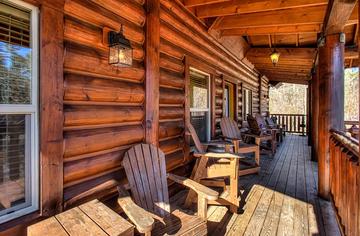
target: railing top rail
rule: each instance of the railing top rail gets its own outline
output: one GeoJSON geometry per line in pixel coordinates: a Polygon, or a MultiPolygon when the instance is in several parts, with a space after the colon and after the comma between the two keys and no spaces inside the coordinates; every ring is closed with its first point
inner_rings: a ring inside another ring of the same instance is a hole
{"type": "Polygon", "coordinates": [[[345,132],[335,130],[331,130],[332,136],[333,137],[342,145],[348,149],[352,152],[358,157],[359,157],[359,142],[358,140],[348,136],[345,132]]]}
{"type": "Polygon", "coordinates": [[[271,114],[271,116],[306,116],[306,114],[271,114]]]}

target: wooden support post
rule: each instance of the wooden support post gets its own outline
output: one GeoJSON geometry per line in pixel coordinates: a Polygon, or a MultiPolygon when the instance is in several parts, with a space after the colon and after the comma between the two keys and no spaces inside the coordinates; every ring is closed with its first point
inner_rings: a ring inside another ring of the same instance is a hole
{"type": "Polygon", "coordinates": [[[310,131],[310,124],[309,126],[310,120],[310,84],[309,84],[306,90],[306,133],[307,137],[309,137],[310,131]]]}
{"type": "Polygon", "coordinates": [[[312,129],[311,136],[312,144],[311,155],[312,161],[317,161],[318,159],[317,153],[318,147],[318,118],[319,95],[319,85],[318,87],[319,81],[319,70],[317,69],[316,68],[312,74],[311,91],[311,125],[312,129]]]}
{"type": "Polygon", "coordinates": [[[159,47],[160,43],[160,0],[146,0],[146,10],[147,14],[146,19],[146,58],[145,60],[146,72],[146,133],[145,138],[147,143],[150,143],[158,146],[159,138],[159,91],[160,69],[159,63],[160,59],[159,47]]]}
{"type": "Polygon", "coordinates": [[[319,47],[319,112],[318,135],[319,144],[318,145],[318,152],[319,172],[318,176],[319,180],[319,195],[325,199],[329,199],[330,190],[329,179],[329,163],[330,129],[343,130],[344,124],[344,44],[345,42],[344,35],[340,33],[341,34],[332,34],[325,37],[319,47]]]}
{"type": "Polygon", "coordinates": [[[41,212],[42,216],[50,216],[61,211],[63,207],[63,119],[63,64],[64,50],[63,46],[64,18],[63,9],[64,1],[59,0],[52,2],[45,0],[40,10],[40,27],[41,31],[40,38],[40,128],[40,160],[41,166],[40,170],[41,196],[40,202],[41,212]]]}

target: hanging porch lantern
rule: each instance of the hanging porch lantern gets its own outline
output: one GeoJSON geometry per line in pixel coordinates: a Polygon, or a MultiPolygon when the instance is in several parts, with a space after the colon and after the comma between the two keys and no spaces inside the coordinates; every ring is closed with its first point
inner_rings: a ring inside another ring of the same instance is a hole
{"type": "Polygon", "coordinates": [[[132,66],[133,52],[130,42],[123,34],[123,26],[121,26],[121,28],[120,32],[111,31],[108,33],[109,47],[109,64],[124,67],[128,67],[132,66]]]}
{"type": "Polygon", "coordinates": [[[274,66],[278,63],[280,55],[281,54],[277,52],[276,49],[271,53],[270,58],[274,66]]]}

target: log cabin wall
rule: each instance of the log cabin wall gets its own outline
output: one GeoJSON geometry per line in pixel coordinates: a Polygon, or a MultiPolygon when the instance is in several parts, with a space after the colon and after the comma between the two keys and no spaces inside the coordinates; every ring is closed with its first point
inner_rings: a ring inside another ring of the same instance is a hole
{"type": "Polygon", "coordinates": [[[263,76],[261,79],[260,88],[261,89],[260,98],[261,113],[264,117],[269,111],[269,99],[268,101],[269,95],[269,81],[267,77],[263,76]]]}
{"type": "MultiPolygon", "coordinates": [[[[126,183],[121,165],[122,155],[129,146],[145,141],[143,123],[145,114],[144,109],[145,92],[144,47],[146,14],[144,8],[144,1],[123,1],[116,3],[98,0],[90,3],[79,0],[70,0],[65,2],[65,27],[64,32],[65,48],[64,71],[64,196],[65,208],[92,198],[109,196],[116,194],[115,181],[126,183]],[[130,68],[117,68],[107,64],[108,48],[102,41],[107,29],[118,30],[123,23],[125,36],[130,39],[134,48],[134,65],[130,68]]],[[[159,145],[166,155],[167,171],[183,172],[189,161],[186,155],[186,144],[184,136],[185,118],[185,56],[187,56],[217,71],[212,77],[215,81],[215,107],[215,137],[220,134],[219,124],[223,111],[223,75],[227,75],[241,83],[243,87],[252,90],[253,100],[253,113],[260,112],[259,83],[258,74],[242,66],[219,45],[214,42],[200,23],[176,1],[161,0],[160,20],[160,67],[159,114],[159,145]]],[[[238,102],[241,106],[241,92],[238,92],[238,102]]]]}
{"type": "MultiPolygon", "coordinates": [[[[63,92],[63,123],[58,125],[63,127],[63,191],[62,206],[66,209],[94,198],[109,199],[116,195],[116,186],[118,182],[126,184],[125,174],[121,166],[123,153],[131,146],[145,141],[144,121],[145,117],[145,25],[146,21],[145,0],[106,1],[102,0],[85,1],[81,0],[66,0],[63,7],[64,21],[63,46],[64,50],[63,59],[56,63],[63,63],[63,78],[62,82],[63,92]],[[132,68],[122,68],[108,65],[108,47],[105,41],[109,30],[119,31],[122,24],[124,28],[124,34],[131,42],[134,49],[134,62],[132,68]]],[[[212,114],[215,114],[214,127],[215,137],[220,134],[219,122],[223,114],[223,100],[224,76],[231,78],[238,84],[237,116],[240,126],[242,115],[242,88],[252,89],[253,99],[253,113],[259,112],[260,103],[259,94],[259,75],[251,69],[240,63],[239,59],[229,53],[226,49],[207,33],[206,29],[195,17],[176,1],[170,0],[161,0],[160,55],[159,146],[166,154],[167,170],[182,174],[190,174],[191,170],[190,160],[187,156],[188,148],[185,141],[184,130],[186,119],[186,72],[185,58],[189,57],[212,69],[211,77],[214,82],[212,93],[215,99],[212,114]]],[[[33,223],[34,217],[25,224],[17,223],[16,230],[0,232],[5,235],[9,232],[23,232],[25,225],[33,223]]],[[[41,3],[36,0],[28,0],[28,2],[37,4],[42,11],[41,3]]],[[[43,22],[51,22],[50,16],[44,16],[43,22]]],[[[51,7],[52,1],[47,4],[51,7]]],[[[56,188],[49,191],[58,191],[56,188]]],[[[50,128],[47,132],[52,132],[50,128]]]]}
{"type": "Polygon", "coordinates": [[[143,126],[145,93],[144,47],[145,33],[144,28],[146,17],[142,1],[105,1],[99,0],[93,1],[67,0],[64,7],[64,41],[65,46],[64,69],[64,204],[66,208],[90,198],[107,196],[116,193],[116,181],[123,182],[125,174],[121,166],[122,155],[130,146],[144,141],[144,130],[143,126]],[[119,31],[122,23],[124,27],[124,34],[131,42],[134,49],[134,62],[132,68],[122,68],[108,65],[108,48],[104,40],[108,29],[119,31]]]}

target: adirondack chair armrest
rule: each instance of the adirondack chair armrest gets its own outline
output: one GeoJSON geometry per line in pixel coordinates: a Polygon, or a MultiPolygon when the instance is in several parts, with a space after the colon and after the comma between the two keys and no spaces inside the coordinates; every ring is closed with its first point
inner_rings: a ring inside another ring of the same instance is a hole
{"type": "Polygon", "coordinates": [[[120,206],[124,212],[130,220],[136,227],[137,230],[141,233],[147,234],[150,233],[153,227],[155,221],[151,213],[148,212],[142,208],[137,205],[131,198],[127,191],[120,186],[117,187],[119,194],[119,196],[117,201],[120,206]]]}
{"type": "Polygon", "coordinates": [[[187,187],[196,192],[199,196],[200,197],[202,197],[208,200],[217,200],[219,196],[219,194],[218,192],[211,189],[188,178],[179,176],[169,173],[168,172],[167,176],[169,179],[175,182],[183,185],[187,187]]]}

